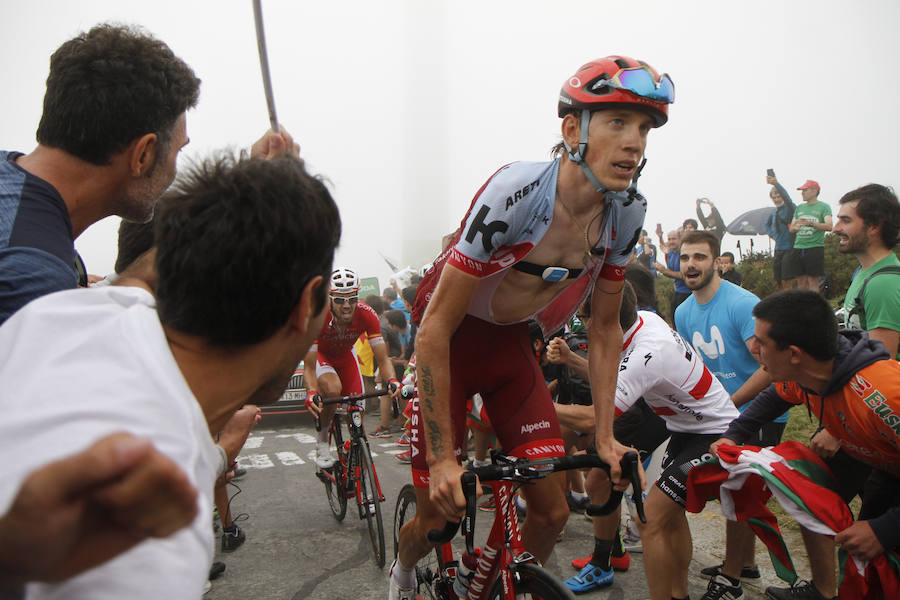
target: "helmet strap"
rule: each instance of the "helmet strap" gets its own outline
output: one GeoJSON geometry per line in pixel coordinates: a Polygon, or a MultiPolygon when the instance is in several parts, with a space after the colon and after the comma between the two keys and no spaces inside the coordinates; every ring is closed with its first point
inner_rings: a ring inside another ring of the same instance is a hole
{"type": "Polygon", "coordinates": [[[608,191],[599,181],[585,161],[587,151],[589,127],[592,112],[585,109],[581,113],[580,139],[577,150],[572,149],[564,139],[563,143],[568,153],[569,159],[576,164],[580,165],[587,179],[595,188],[597,192],[602,194],[608,191]]]}
{"type": "Polygon", "coordinates": [[[642,161],[636,170],[634,177],[633,176],[631,187],[630,185],[627,191],[628,193],[628,198],[626,204],[627,205],[634,201],[635,197],[638,195],[637,186],[638,179],[640,178],[642,171],[647,161],[647,157],[643,157],[642,161]]]}

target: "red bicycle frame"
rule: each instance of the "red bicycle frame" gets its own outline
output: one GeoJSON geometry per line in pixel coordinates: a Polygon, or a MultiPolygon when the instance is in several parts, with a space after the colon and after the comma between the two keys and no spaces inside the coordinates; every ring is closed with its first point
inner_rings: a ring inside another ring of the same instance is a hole
{"type": "MultiPolygon", "coordinates": [[[[495,503],[495,516],[488,538],[477,557],[476,567],[466,596],[467,600],[481,600],[488,596],[498,576],[502,578],[503,597],[513,599],[515,595],[513,584],[513,573],[505,567],[524,555],[531,556],[524,548],[522,541],[517,510],[514,505],[513,495],[516,484],[506,481],[494,481],[481,484],[492,487],[495,503]]],[[[452,544],[448,542],[440,546],[442,565],[456,565],[452,544]]],[[[445,581],[453,582],[456,576],[456,567],[449,567],[445,573],[445,581]]],[[[448,586],[453,599],[460,600],[452,590],[452,586],[448,586]]]]}

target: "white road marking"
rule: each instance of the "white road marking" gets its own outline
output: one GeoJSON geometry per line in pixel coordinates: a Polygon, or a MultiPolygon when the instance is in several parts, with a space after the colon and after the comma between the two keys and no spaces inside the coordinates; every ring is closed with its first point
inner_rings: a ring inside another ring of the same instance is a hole
{"type": "Polygon", "coordinates": [[[252,437],[248,437],[244,445],[244,449],[255,449],[259,448],[262,444],[265,438],[261,436],[254,436],[252,437]]]}
{"type": "Polygon", "coordinates": [[[254,455],[239,456],[237,460],[238,464],[243,467],[249,469],[263,469],[270,468],[275,466],[267,454],[256,454],[254,455]]]}
{"type": "Polygon", "coordinates": [[[280,462],[284,465],[288,466],[299,465],[305,464],[305,461],[299,457],[296,453],[292,452],[275,452],[276,456],[280,462]]]}
{"type": "Polygon", "coordinates": [[[298,443],[303,444],[312,444],[317,442],[315,437],[305,433],[292,433],[290,434],[279,434],[275,437],[280,438],[294,438],[298,443]]]}

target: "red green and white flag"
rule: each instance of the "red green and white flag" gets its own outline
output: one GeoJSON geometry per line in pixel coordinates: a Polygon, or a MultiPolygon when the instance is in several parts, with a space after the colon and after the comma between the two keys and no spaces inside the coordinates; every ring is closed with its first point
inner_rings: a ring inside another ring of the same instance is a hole
{"type": "MultiPolygon", "coordinates": [[[[818,533],[833,536],[853,523],[853,517],[848,507],[835,491],[834,479],[829,469],[813,451],[798,442],[789,441],[770,448],[723,445],[718,448],[718,461],[712,459],[693,468],[689,474],[687,508],[690,512],[700,512],[708,500],[719,498],[723,514],[729,520],[746,520],[768,549],[777,575],[789,583],[797,581],[797,575],[775,517],[765,504],[773,494],[786,512],[805,528],[818,533]]],[[[849,557],[842,548],[839,553],[841,572],[839,595],[841,599],[857,599],[878,598],[882,592],[885,598],[900,598],[900,559],[895,552],[888,552],[869,562],[849,557]]]]}

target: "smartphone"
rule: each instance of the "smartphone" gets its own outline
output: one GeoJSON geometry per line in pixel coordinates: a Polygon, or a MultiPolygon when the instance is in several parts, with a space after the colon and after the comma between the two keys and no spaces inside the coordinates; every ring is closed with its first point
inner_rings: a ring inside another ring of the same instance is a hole
{"type": "Polygon", "coordinates": [[[770,168],[768,169],[767,170],[767,176],[772,177],[774,177],[775,176],[774,169],[770,168]]]}
{"type": "Polygon", "coordinates": [[[656,233],[661,236],[663,231],[661,223],[657,223],[656,228],[656,233]]]}

